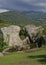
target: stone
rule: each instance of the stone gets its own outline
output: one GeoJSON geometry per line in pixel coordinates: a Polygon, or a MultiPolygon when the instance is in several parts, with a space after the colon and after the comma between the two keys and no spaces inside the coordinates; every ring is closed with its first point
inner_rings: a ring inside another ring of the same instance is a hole
{"type": "Polygon", "coordinates": [[[0,52],[0,56],[3,56],[3,53],[0,52]]]}
{"type": "Polygon", "coordinates": [[[43,35],[44,43],[46,46],[46,35],[43,35]]]}
{"type": "Polygon", "coordinates": [[[12,25],[7,27],[1,28],[1,30],[3,34],[4,42],[5,42],[10,46],[16,46],[14,45],[21,46],[22,45],[22,41],[19,36],[20,28],[19,26],[12,25]]]}
{"type": "Polygon", "coordinates": [[[2,37],[3,37],[5,43],[6,41],[6,43],[9,47],[3,50],[3,54],[8,54],[6,52],[19,51],[23,50],[24,49],[29,49],[30,47],[30,43],[29,45],[30,42],[28,38],[29,37],[25,37],[27,38],[22,41],[19,36],[19,35],[21,28],[20,27],[15,25],[10,25],[12,26],[4,27],[0,29],[3,35],[2,37]]]}
{"type": "Polygon", "coordinates": [[[26,37],[23,41],[23,49],[27,49],[25,50],[30,49],[30,41],[28,37],[26,37]]]}
{"type": "Polygon", "coordinates": [[[38,37],[38,34],[41,33],[42,35],[42,31],[45,29],[41,27],[43,26],[38,26],[32,25],[28,25],[24,27],[26,28],[25,29],[27,33],[30,40],[30,42],[34,43],[38,37]]]}

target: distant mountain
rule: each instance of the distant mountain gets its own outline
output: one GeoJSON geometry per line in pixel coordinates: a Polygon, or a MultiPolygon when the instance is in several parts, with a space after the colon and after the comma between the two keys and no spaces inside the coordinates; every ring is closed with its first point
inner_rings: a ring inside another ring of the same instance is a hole
{"type": "Polygon", "coordinates": [[[36,12],[34,11],[23,11],[24,14],[30,14],[36,12]]]}
{"type": "Polygon", "coordinates": [[[23,24],[21,25],[26,24],[34,24],[39,25],[46,24],[46,13],[44,12],[37,12],[33,11],[25,12],[27,11],[23,12],[18,12],[14,11],[10,11],[8,12],[0,13],[0,19],[3,20],[9,21],[14,23],[15,24],[20,25],[18,24],[23,24]],[[30,14],[29,15],[29,13],[30,13],[30,14]]]}
{"type": "Polygon", "coordinates": [[[46,12],[40,11],[35,11],[31,10],[33,11],[23,11],[22,13],[29,15],[31,15],[33,13],[37,13],[37,14],[41,13],[41,14],[46,12]]]}

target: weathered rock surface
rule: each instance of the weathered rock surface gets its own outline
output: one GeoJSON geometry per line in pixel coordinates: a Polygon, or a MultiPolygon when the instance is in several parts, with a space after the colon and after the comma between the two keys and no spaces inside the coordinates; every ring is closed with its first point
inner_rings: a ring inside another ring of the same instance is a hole
{"type": "Polygon", "coordinates": [[[28,37],[26,37],[23,41],[23,47],[26,51],[26,49],[30,49],[30,41],[28,37]]]}
{"type": "Polygon", "coordinates": [[[46,46],[46,35],[43,35],[44,43],[46,46]]]}
{"type": "MultiPolygon", "coordinates": [[[[28,49],[32,48],[36,48],[38,46],[35,44],[37,39],[39,39],[39,33],[43,34],[42,33],[43,29],[44,30],[41,26],[37,27],[33,25],[32,26],[28,25],[24,27],[26,28],[23,29],[25,29],[27,33],[26,33],[28,37],[27,37],[22,41],[19,36],[19,35],[21,28],[20,27],[15,25],[10,25],[12,26],[5,27],[0,29],[1,32],[3,36],[2,36],[4,40],[4,43],[5,41],[7,45],[8,43],[9,48],[5,49],[3,52],[5,55],[5,52],[10,52],[15,51],[13,50],[19,51],[28,49]]],[[[46,37],[44,35],[43,37],[45,41],[46,44],[46,37]]],[[[6,54],[7,54],[8,53],[6,53],[6,54]]]]}
{"type": "Polygon", "coordinates": [[[19,33],[21,29],[19,26],[11,25],[12,26],[1,28],[2,35],[3,33],[4,43],[5,41],[7,45],[8,43],[9,48],[6,49],[2,52],[4,53],[8,51],[9,51],[20,50],[18,51],[25,49],[29,49],[30,45],[29,46],[29,41],[28,37],[24,40],[22,41],[19,36],[19,33]]]}
{"type": "Polygon", "coordinates": [[[41,26],[37,27],[33,25],[29,26],[31,25],[27,25],[25,28],[26,31],[28,35],[31,42],[35,42],[38,37],[38,34],[41,33],[41,35],[43,30],[44,30],[41,26]]]}
{"type": "Polygon", "coordinates": [[[10,46],[16,46],[14,45],[21,46],[22,44],[22,42],[19,36],[20,28],[19,26],[12,25],[8,27],[1,28],[2,34],[3,32],[4,42],[5,42],[10,46]]]}

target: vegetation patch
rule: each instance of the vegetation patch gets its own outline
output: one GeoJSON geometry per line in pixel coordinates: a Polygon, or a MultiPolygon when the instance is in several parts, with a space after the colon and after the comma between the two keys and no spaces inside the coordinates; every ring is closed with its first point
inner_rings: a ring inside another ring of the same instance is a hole
{"type": "Polygon", "coordinates": [[[26,32],[22,27],[19,33],[20,38],[23,40],[27,37],[27,33],[26,32]]]}
{"type": "Polygon", "coordinates": [[[45,48],[41,48],[37,51],[33,52],[26,53],[28,52],[15,52],[9,55],[8,55],[1,57],[0,58],[0,65],[46,65],[46,46],[45,48]]]}

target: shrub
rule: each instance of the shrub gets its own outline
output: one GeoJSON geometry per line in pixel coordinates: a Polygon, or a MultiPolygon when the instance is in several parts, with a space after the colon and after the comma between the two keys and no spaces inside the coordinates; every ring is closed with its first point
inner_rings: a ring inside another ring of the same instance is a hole
{"type": "Polygon", "coordinates": [[[1,52],[7,47],[6,43],[0,40],[0,52],[1,52]]]}
{"type": "Polygon", "coordinates": [[[22,40],[24,40],[27,36],[27,34],[25,30],[23,29],[21,29],[19,35],[22,40]]]}
{"type": "Polygon", "coordinates": [[[0,52],[2,52],[7,46],[7,45],[4,41],[3,37],[0,33],[1,37],[0,35],[0,52]]]}

